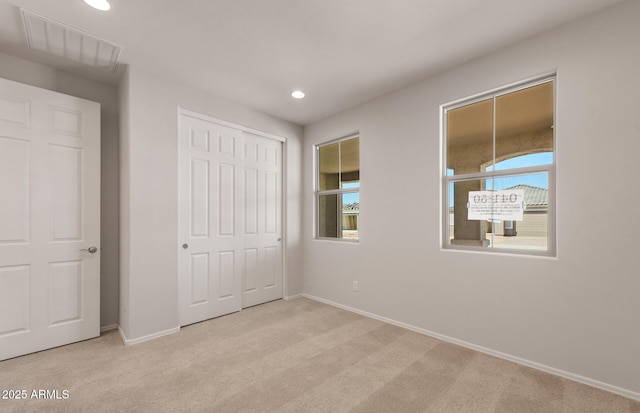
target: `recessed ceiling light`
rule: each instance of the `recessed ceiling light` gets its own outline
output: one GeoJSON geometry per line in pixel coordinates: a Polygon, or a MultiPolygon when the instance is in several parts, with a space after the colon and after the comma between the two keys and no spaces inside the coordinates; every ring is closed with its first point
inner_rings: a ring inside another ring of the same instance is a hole
{"type": "Polygon", "coordinates": [[[92,7],[102,11],[105,11],[110,10],[111,6],[109,2],[106,0],[84,0],[84,2],[92,7]]]}
{"type": "Polygon", "coordinates": [[[300,99],[301,99],[305,97],[305,93],[299,90],[297,90],[290,93],[293,98],[300,99]]]}

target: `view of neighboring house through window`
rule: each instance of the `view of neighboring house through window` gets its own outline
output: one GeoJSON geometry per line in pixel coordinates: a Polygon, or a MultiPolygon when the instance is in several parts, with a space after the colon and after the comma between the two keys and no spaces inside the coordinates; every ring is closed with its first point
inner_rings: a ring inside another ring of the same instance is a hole
{"type": "Polygon", "coordinates": [[[547,255],[555,255],[555,217],[553,205],[555,182],[554,131],[554,77],[541,80],[443,107],[445,152],[444,191],[444,247],[449,248],[495,250],[547,255]]]}
{"type": "Polygon", "coordinates": [[[360,169],[359,154],[359,136],[352,136],[325,144],[316,146],[317,162],[316,202],[317,218],[317,237],[352,240],[358,240],[359,210],[360,169]]]}

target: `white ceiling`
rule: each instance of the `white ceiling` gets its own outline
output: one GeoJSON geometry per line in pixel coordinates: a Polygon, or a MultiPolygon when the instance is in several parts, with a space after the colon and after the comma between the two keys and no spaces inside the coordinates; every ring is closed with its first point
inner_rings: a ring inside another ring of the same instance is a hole
{"type": "Polygon", "coordinates": [[[79,67],[77,63],[28,49],[19,8],[23,8],[122,46],[120,62],[206,90],[286,120],[305,125],[357,105],[558,25],[620,2],[619,0],[111,0],[112,11],[102,12],[90,8],[81,0],[0,0],[0,51],[46,64],[116,85],[122,73],[122,64],[114,73],[98,68],[79,67]],[[302,100],[293,100],[288,93],[295,89],[303,89],[308,96],[302,100]]]}

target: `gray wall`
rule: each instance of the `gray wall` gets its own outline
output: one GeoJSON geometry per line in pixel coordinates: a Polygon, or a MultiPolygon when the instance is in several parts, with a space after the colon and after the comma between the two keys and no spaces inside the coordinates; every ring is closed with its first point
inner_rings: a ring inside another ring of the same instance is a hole
{"type": "Polygon", "coordinates": [[[133,340],[178,328],[177,285],[177,162],[177,120],[178,106],[286,138],[286,193],[285,298],[302,293],[301,170],[302,128],[246,107],[170,81],[128,69],[117,87],[80,77],[46,66],[0,53],[0,77],[98,102],[101,106],[102,157],[101,224],[101,327],[112,327],[118,324],[127,338],[133,340]]]}
{"type": "Polygon", "coordinates": [[[113,328],[118,322],[118,190],[118,143],[119,137],[117,88],[113,86],[76,76],[42,65],[8,55],[0,53],[0,77],[97,102],[101,104],[101,133],[102,137],[101,152],[101,306],[101,327],[113,328]]]}
{"type": "Polygon", "coordinates": [[[286,138],[286,194],[285,207],[287,212],[285,253],[286,297],[302,293],[301,224],[300,205],[302,128],[235,103],[145,72],[130,66],[119,88],[121,107],[128,112],[121,125],[121,212],[121,274],[123,290],[121,296],[120,327],[127,340],[135,342],[173,331],[179,327],[178,314],[177,268],[178,204],[178,106],[183,108],[286,138]]]}
{"type": "Polygon", "coordinates": [[[638,251],[640,188],[637,183],[637,155],[640,151],[639,80],[640,1],[630,1],[553,30],[307,127],[304,150],[304,291],[308,295],[407,324],[417,329],[640,399],[640,255],[638,251]],[[498,87],[557,70],[557,257],[551,258],[442,250],[441,243],[440,105],[498,87]],[[313,240],[313,145],[354,132],[360,130],[361,174],[360,240],[358,244],[313,240]],[[410,225],[399,225],[396,218],[399,210],[410,225]],[[359,293],[351,292],[352,280],[359,280],[359,293]]]}

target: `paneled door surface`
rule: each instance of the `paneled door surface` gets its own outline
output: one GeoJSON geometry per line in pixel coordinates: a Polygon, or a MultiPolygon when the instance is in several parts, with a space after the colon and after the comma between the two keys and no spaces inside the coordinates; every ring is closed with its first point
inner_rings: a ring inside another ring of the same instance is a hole
{"type": "Polygon", "coordinates": [[[282,209],[282,142],[201,118],[180,114],[179,203],[179,274],[180,324],[185,325],[237,311],[242,308],[282,298],[282,254],[281,243],[282,209]]]}
{"type": "Polygon", "coordinates": [[[100,272],[100,109],[99,104],[0,78],[0,360],[99,336],[100,272]]]}
{"type": "Polygon", "coordinates": [[[282,175],[281,171],[282,143],[268,138],[244,132],[244,173],[243,177],[244,191],[243,261],[242,281],[243,295],[242,303],[244,308],[282,298],[282,258],[281,243],[282,196],[281,189],[282,175]]]}

